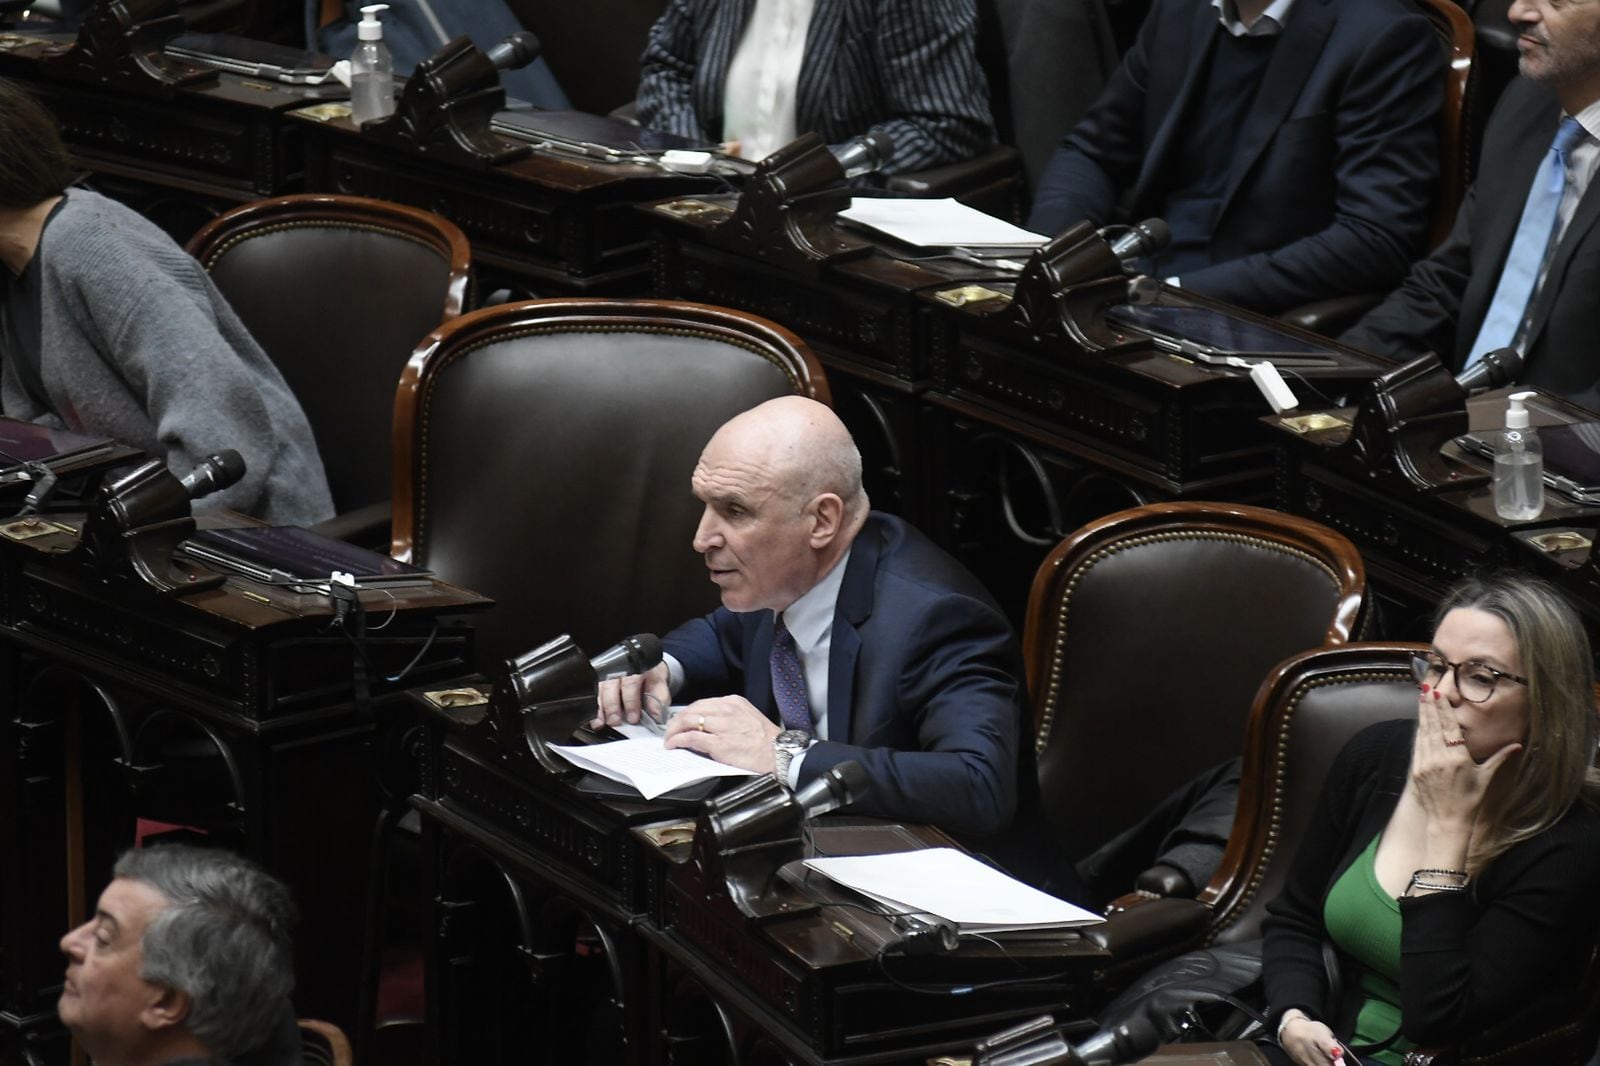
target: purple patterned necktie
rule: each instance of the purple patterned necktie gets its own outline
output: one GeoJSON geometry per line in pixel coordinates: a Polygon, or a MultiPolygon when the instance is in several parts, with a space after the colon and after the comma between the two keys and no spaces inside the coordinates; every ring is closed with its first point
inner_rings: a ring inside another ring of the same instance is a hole
{"type": "Polygon", "coordinates": [[[813,732],[814,724],[808,697],[803,667],[798,655],[794,639],[779,614],[775,619],[770,661],[772,688],[784,729],[813,732]]]}

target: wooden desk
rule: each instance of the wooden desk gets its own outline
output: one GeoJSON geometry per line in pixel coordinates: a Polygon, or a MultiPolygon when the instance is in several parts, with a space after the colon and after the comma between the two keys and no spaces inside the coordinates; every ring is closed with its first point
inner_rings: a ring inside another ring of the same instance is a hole
{"type": "Polygon", "coordinates": [[[542,151],[499,166],[478,168],[437,162],[417,153],[373,142],[345,117],[319,119],[303,112],[294,116],[306,141],[308,188],[388,200],[434,211],[457,223],[470,239],[483,292],[506,284],[539,296],[574,295],[638,295],[645,292],[651,275],[648,223],[633,210],[635,204],[706,187],[710,179],[670,174],[652,167],[609,163],[542,151]]]}
{"type": "MultiPolygon", "coordinates": [[[[1567,591],[1588,617],[1592,637],[1600,635],[1600,576],[1589,567],[1589,544],[1600,525],[1600,507],[1575,503],[1549,490],[1541,518],[1525,523],[1507,522],[1494,513],[1487,463],[1464,456],[1460,463],[1462,486],[1421,491],[1395,475],[1373,474],[1340,449],[1348,439],[1353,408],[1327,412],[1340,421],[1329,428],[1297,433],[1293,419],[1266,419],[1279,433],[1280,460],[1276,507],[1328,524],[1350,538],[1360,550],[1374,585],[1384,598],[1387,638],[1426,641],[1431,637],[1433,610],[1443,592],[1465,575],[1486,567],[1523,567],[1545,576],[1567,591]]],[[[1503,424],[1507,388],[1473,398],[1467,405],[1473,431],[1495,430],[1503,424]]],[[[1536,426],[1592,419],[1595,415],[1553,396],[1542,395],[1529,406],[1536,426]]]]}
{"type": "Polygon", "coordinates": [[[362,595],[375,628],[365,643],[373,706],[359,708],[352,699],[354,648],[336,626],[328,600],[233,578],[218,588],[179,598],[162,597],[138,581],[110,579],[76,553],[78,516],[55,516],[61,527],[23,542],[0,536],[0,689],[8,712],[0,722],[0,853],[10,857],[0,868],[0,1055],[28,1062],[64,1062],[65,1040],[54,1013],[65,964],[56,943],[64,930],[84,920],[109,876],[114,854],[132,844],[137,818],[194,827],[257,860],[289,883],[299,904],[297,1005],[303,1013],[353,1025],[360,979],[368,852],[377,815],[385,752],[405,746],[388,695],[419,680],[459,674],[471,661],[471,632],[440,616],[489,605],[484,597],[443,584],[362,595]]]}
{"type": "MultiPolygon", "coordinates": [[[[709,904],[690,854],[692,809],[588,796],[539,766],[519,739],[509,745],[490,714],[481,708],[438,713],[421,792],[413,801],[423,815],[428,879],[423,892],[435,908],[428,972],[429,1014],[436,1062],[591,1062],[910,1063],[941,1050],[954,1050],[1026,1016],[1069,1007],[1089,986],[1104,953],[1080,938],[1008,949],[966,943],[952,956],[889,959],[903,982],[948,987],[1021,977],[1044,978],[956,997],[905,993],[877,969],[876,951],[891,934],[886,919],[852,906],[809,909],[756,925],[709,904]]],[[[851,820],[818,828],[819,846],[838,852],[888,850],[949,842],[938,831],[851,820]]]]}
{"type": "Polygon", "coordinates": [[[71,36],[0,33],[0,75],[27,84],[55,114],[73,158],[92,174],[95,188],[126,202],[161,225],[181,244],[211,216],[257,198],[302,190],[304,173],[303,124],[282,121],[287,111],[344,95],[344,89],[288,85],[219,72],[214,80],[172,91],[169,95],[133,94],[123,89],[65,80],[52,72],[47,60],[65,53],[73,42],[71,36]]]}

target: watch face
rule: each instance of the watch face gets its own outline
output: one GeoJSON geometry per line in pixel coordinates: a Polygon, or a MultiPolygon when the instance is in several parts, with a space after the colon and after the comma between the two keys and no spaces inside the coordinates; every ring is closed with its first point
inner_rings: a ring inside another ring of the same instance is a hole
{"type": "Polygon", "coordinates": [[[786,730],[779,733],[775,739],[775,744],[786,747],[793,747],[802,749],[808,746],[810,742],[810,736],[807,732],[799,730],[786,730]]]}

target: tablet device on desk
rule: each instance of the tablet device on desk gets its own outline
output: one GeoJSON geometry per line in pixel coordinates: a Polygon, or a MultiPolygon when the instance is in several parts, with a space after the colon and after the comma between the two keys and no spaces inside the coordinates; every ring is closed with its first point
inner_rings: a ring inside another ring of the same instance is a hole
{"type": "Polygon", "coordinates": [[[280,525],[201,530],[183,544],[184,553],[225,570],[229,570],[266,583],[327,583],[332,572],[349,573],[358,586],[394,588],[432,584],[432,571],[303,528],[280,525]]]}
{"type": "Polygon", "coordinates": [[[241,75],[293,84],[319,84],[327,77],[335,62],[332,57],[315,52],[228,34],[190,33],[177,36],[164,46],[166,55],[241,75]]]}
{"type": "Polygon", "coordinates": [[[672,149],[716,151],[720,146],[704,144],[689,138],[637,126],[619,119],[572,110],[500,110],[490,122],[494,132],[520,140],[540,143],[584,157],[616,162],[633,155],[656,154],[672,149]]]}
{"type": "Polygon", "coordinates": [[[1230,359],[1258,362],[1263,361],[1286,367],[1324,367],[1337,365],[1335,353],[1330,349],[1264,323],[1240,317],[1215,308],[1152,304],[1148,305],[1117,305],[1106,310],[1107,321],[1148,334],[1160,347],[1198,362],[1227,365],[1230,359]]]}
{"type": "MultiPolygon", "coordinates": [[[[1600,499],[1600,421],[1585,421],[1537,428],[1544,455],[1545,480],[1548,486],[1581,502],[1592,503],[1600,499]]],[[[1474,433],[1456,438],[1456,443],[1466,451],[1492,463],[1498,432],[1490,431],[1482,434],[1474,433]]]]}

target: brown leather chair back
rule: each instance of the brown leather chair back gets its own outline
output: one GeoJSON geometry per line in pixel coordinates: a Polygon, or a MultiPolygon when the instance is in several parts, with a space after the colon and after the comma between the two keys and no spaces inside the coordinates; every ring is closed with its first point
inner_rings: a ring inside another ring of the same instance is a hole
{"type": "Polygon", "coordinates": [[[1476,37],[1472,18],[1456,0],[1416,0],[1424,13],[1432,22],[1448,58],[1445,89],[1439,119],[1439,178],[1432,208],[1429,235],[1429,247],[1436,247],[1447,238],[1471,178],[1471,166],[1474,154],[1474,139],[1482,126],[1475,119],[1476,85],[1476,37]]]}
{"type": "Polygon", "coordinates": [[[1245,745],[1238,810],[1225,855],[1214,878],[1197,897],[1215,910],[1208,939],[1217,943],[1259,938],[1265,904],[1278,895],[1293,863],[1295,842],[1301,839],[1319,799],[1329,769],[1345,743],[1361,729],[1376,722],[1415,717],[1418,697],[1409,659],[1426,645],[1355,643],[1293,655],[1263,682],[1253,707],[1245,745]]]}
{"type": "Polygon", "coordinates": [[[712,433],[731,416],[773,397],[796,393],[829,402],[826,376],[807,348],[788,331],[743,312],[673,301],[557,299],[503,305],[464,316],[430,336],[408,364],[395,405],[395,515],[393,555],[430,566],[445,579],[493,596],[498,606],[478,620],[481,663],[520,652],[565,632],[592,654],[633,631],[663,631],[717,605],[717,595],[691,545],[702,507],[689,490],[692,469],[712,433]]]}
{"type": "Polygon", "coordinates": [[[1142,817],[1167,795],[1202,771],[1238,754],[1253,695],[1268,670],[1292,653],[1350,638],[1365,591],[1364,569],[1357,551],[1343,536],[1314,522],[1259,508],[1219,503],[1161,503],[1119,512],[1084,527],[1062,542],[1040,566],[1030,596],[1024,648],[1035,713],[1043,805],[1067,853],[1077,859],[1142,817]]]}
{"type": "Polygon", "coordinates": [[[244,205],[217,218],[189,241],[189,250],[204,266],[262,348],[272,358],[303,407],[313,428],[338,512],[346,512],[387,499],[391,488],[390,436],[394,394],[408,357],[426,335],[464,310],[470,272],[470,251],[466,238],[453,223],[429,212],[360,197],[315,194],[282,197],[244,205]]]}

